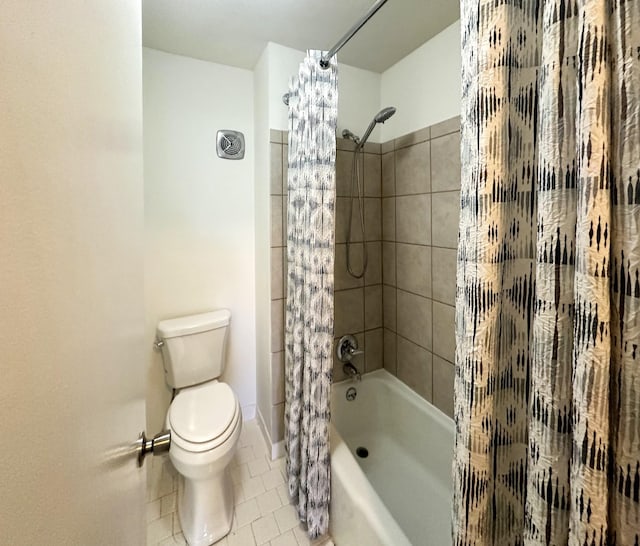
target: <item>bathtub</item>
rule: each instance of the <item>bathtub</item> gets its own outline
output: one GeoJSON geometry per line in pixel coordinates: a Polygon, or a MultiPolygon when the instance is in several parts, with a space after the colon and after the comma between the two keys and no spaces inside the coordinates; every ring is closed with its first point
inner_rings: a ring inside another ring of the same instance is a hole
{"type": "Polygon", "coordinates": [[[384,369],[365,375],[359,383],[349,379],[332,386],[332,423],[330,429],[332,479],[330,513],[330,533],[337,546],[444,546],[451,545],[451,510],[452,488],[451,469],[454,429],[453,421],[384,369]],[[347,390],[356,388],[356,399],[347,401],[347,390]],[[356,455],[356,450],[363,447],[369,451],[366,458],[356,455]]]}

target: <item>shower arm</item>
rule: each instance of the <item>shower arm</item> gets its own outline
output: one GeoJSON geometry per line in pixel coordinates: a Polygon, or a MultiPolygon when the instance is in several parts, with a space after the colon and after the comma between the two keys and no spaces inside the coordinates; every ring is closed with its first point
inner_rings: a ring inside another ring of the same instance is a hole
{"type": "Polygon", "coordinates": [[[330,67],[330,60],[378,11],[388,0],[378,0],[342,37],[326,54],[323,54],[319,63],[321,68],[326,69],[330,67]]]}

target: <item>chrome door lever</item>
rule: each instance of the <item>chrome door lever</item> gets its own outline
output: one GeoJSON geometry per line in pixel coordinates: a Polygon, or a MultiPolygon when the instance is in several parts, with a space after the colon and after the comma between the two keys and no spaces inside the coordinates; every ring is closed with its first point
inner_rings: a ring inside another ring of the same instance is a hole
{"type": "Polygon", "coordinates": [[[136,446],[137,459],[139,468],[143,465],[145,457],[149,453],[156,455],[166,452],[168,452],[171,444],[171,431],[165,430],[157,434],[152,439],[147,439],[144,431],[140,433],[136,446]]]}

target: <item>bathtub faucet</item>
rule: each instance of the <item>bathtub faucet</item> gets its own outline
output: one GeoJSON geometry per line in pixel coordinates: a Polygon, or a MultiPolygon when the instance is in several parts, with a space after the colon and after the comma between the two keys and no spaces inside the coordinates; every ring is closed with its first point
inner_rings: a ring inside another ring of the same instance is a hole
{"type": "Polygon", "coordinates": [[[343,371],[346,375],[352,379],[356,379],[354,380],[359,381],[361,380],[361,375],[359,371],[357,369],[351,362],[348,362],[343,365],[343,371]]]}

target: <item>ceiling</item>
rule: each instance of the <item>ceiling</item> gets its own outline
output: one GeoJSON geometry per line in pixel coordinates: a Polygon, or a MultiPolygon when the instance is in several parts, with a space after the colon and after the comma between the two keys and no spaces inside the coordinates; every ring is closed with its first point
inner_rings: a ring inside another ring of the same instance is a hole
{"type": "MultiPolygon", "coordinates": [[[[375,0],[143,0],[143,44],[147,47],[209,61],[249,69],[254,67],[263,49],[269,41],[300,50],[331,48],[341,37],[373,4],[375,0]]],[[[339,53],[339,62],[376,72],[384,71],[459,18],[459,0],[389,0],[339,53]]]]}

